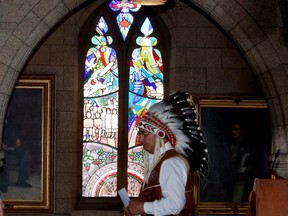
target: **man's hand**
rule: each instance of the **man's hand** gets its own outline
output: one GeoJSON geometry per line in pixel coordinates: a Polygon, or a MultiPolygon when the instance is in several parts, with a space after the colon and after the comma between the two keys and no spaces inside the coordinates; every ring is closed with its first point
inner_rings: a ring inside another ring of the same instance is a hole
{"type": "Polygon", "coordinates": [[[128,206],[127,207],[124,211],[125,215],[140,215],[144,213],[145,213],[144,210],[144,202],[141,201],[137,199],[131,199],[128,206]]]}
{"type": "Polygon", "coordinates": [[[16,140],[16,144],[15,147],[18,148],[21,146],[21,141],[18,137],[16,140]]]}
{"type": "Polygon", "coordinates": [[[123,212],[124,216],[130,216],[130,214],[127,208],[123,207],[123,212]]]}

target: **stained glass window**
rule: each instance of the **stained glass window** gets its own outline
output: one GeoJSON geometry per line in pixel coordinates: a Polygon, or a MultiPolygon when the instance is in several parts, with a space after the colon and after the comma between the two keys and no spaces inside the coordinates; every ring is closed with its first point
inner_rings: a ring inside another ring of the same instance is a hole
{"type": "Polygon", "coordinates": [[[91,39],[91,45],[86,53],[84,69],[83,102],[83,145],[82,168],[82,197],[117,197],[117,189],[119,168],[123,160],[119,160],[119,149],[123,149],[120,145],[127,145],[125,149],[128,157],[124,160],[128,164],[126,173],[127,179],[127,187],[129,195],[133,197],[138,195],[143,179],[144,164],[143,161],[143,150],[141,145],[136,138],[137,131],[135,125],[136,120],[138,119],[142,111],[158,101],[162,100],[164,92],[164,87],[162,55],[160,51],[157,47],[158,39],[152,35],[154,30],[150,17],[138,20],[139,31],[130,32],[134,20],[133,16],[130,12],[136,13],[141,7],[128,0],[120,1],[112,0],[109,5],[110,13],[118,13],[115,20],[111,20],[104,14],[98,18],[94,35],[91,39]],[[128,122],[126,135],[119,133],[119,128],[124,126],[119,120],[120,115],[128,119],[122,122],[128,122]],[[124,101],[129,101],[124,110],[128,110],[128,114],[118,112],[124,101]],[[117,37],[112,33],[117,30],[121,33],[122,38],[117,37]],[[127,87],[121,85],[120,79],[126,79],[127,87]],[[126,66],[122,61],[119,65],[119,59],[129,59],[126,66]],[[116,25],[111,25],[112,21],[116,22],[118,29],[113,28],[116,25]],[[121,49],[115,49],[115,44],[120,44],[121,49]],[[125,95],[121,89],[128,92],[125,95]],[[128,143],[123,143],[123,140],[128,140],[128,143]],[[132,33],[135,37],[129,37],[132,33]],[[125,50],[131,49],[130,53],[125,50]]]}

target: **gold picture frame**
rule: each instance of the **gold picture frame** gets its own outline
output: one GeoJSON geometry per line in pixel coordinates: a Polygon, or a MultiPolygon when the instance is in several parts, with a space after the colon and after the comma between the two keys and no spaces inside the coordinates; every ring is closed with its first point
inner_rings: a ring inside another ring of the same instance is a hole
{"type": "Polygon", "coordinates": [[[6,176],[7,184],[4,193],[2,192],[5,213],[31,212],[35,212],[39,211],[48,213],[53,212],[53,192],[54,188],[53,179],[53,150],[54,120],[55,80],[54,75],[36,76],[32,76],[24,75],[19,78],[12,93],[6,114],[3,135],[3,144],[10,129],[5,130],[6,122],[14,122],[13,128],[17,128],[21,142],[22,151],[27,157],[27,165],[29,172],[27,178],[27,185],[20,185],[19,180],[22,175],[19,161],[22,160],[14,154],[16,148],[5,152],[5,158],[4,171],[6,168],[7,176],[2,171],[1,175],[6,176]]]}
{"type": "Polygon", "coordinates": [[[255,178],[271,178],[269,157],[271,153],[271,133],[270,120],[267,107],[265,100],[253,97],[208,97],[203,96],[199,97],[192,97],[192,101],[196,106],[198,110],[198,119],[201,126],[207,139],[208,150],[209,154],[209,172],[207,176],[207,181],[202,185],[198,182],[197,212],[200,214],[212,214],[222,215],[241,214],[246,215],[248,208],[248,199],[249,193],[253,188],[253,183],[255,178]],[[231,155],[231,144],[229,135],[232,124],[239,121],[245,125],[246,132],[253,141],[251,145],[251,158],[257,157],[251,160],[251,166],[255,175],[251,176],[249,183],[243,186],[243,199],[239,200],[229,195],[230,179],[228,169],[231,163],[229,160],[231,155]]]}

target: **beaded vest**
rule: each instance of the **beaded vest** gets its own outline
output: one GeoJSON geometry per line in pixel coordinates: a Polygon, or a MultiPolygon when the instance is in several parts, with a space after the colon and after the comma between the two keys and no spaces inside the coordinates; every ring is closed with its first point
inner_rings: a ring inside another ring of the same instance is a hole
{"type": "MultiPolygon", "coordinates": [[[[160,169],[163,162],[169,158],[176,157],[181,157],[186,162],[187,166],[189,166],[189,162],[182,156],[174,150],[173,149],[167,151],[158,163],[154,168],[151,173],[148,180],[148,183],[145,184],[140,193],[140,199],[145,202],[151,202],[155,200],[159,200],[163,197],[159,181],[160,169]]],[[[185,189],[186,199],[186,203],[184,209],[180,212],[179,216],[195,216],[195,202],[193,196],[193,187],[192,174],[189,167],[189,169],[186,186],[185,189]]]]}

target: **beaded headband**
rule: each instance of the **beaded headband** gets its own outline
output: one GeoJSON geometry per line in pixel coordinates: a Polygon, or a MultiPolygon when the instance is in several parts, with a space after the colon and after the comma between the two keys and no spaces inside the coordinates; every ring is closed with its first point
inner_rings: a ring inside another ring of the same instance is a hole
{"type": "Polygon", "coordinates": [[[146,111],[144,115],[141,116],[141,120],[138,124],[138,128],[140,128],[150,132],[154,134],[159,138],[163,138],[166,136],[167,136],[171,144],[172,144],[174,148],[176,144],[176,137],[166,124],[164,124],[161,120],[157,118],[147,111],[146,111]]]}

